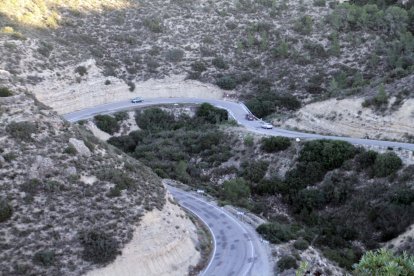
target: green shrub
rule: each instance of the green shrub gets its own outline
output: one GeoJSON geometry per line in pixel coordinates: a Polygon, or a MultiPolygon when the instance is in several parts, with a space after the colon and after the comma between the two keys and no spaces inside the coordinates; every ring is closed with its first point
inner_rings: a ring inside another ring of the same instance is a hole
{"type": "Polygon", "coordinates": [[[108,140],[108,143],[122,150],[127,153],[133,152],[135,149],[137,144],[133,138],[129,135],[126,136],[112,137],[108,140]]]}
{"type": "Polygon", "coordinates": [[[148,28],[151,32],[157,33],[161,33],[164,31],[164,27],[162,22],[161,19],[155,18],[145,18],[143,22],[144,26],[148,28]]]}
{"type": "Polygon", "coordinates": [[[92,262],[98,264],[105,264],[115,260],[116,256],[120,254],[119,249],[119,243],[112,237],[106,233],[101,230],[95,229],[91,230],[84,231],[79,234],[79,238],[80,242],[83,247],[83,254],[82,256],[84,260],[92,262]]]}
{"type": "Polygon", "coordinates": [[[22,121],[24,122],[12,122],[7,126],[6,130],[9,134],[11,137],[24,141],[31,141],[32,139],[31,135],[37,132],[37,125],[34,123],[26,121],[22,121]]]}
{"type": "Polygon", "coordinates": [[[4,222],[11,218],[11,217],[13,213],[13,209],[11,205],[5,200],[4,199],[0,199],[0,223],[4,222]]]}
{"type": "Polygon", "coordinates": [[[212,60],[212,64],[217,68],[220,69],[224,69],[224,70],[229,68],[228,64],[227,63],[224,59],[223,57],[217,57],[212,60]]]}
{"type": "Polygon", "coordinates": [[[354,263],[358,261],[358,256],[356,256],[354,250],[349,248],[342,248],[340,249],[327,249],[323,250],[323,254],[329,259],[336,262],[339,266],[348,269],[346,270],[351,270],[353,266],[354,263]]]}
{"type": "Polygon", "coordinates": [[[223,184],[223,193],[224,199],[229,201],[234,204],[240,204],[247,199],[250,195],[250,189],[247,183],[244,179],[240,178],[236,179],[230,180],[229,181],[225,181],[223,184]]]}
{"type": "Polygon", "coordinates": [[[291,143],[290,139],[285,137],[277,136],[273,136],[268,138],[263,138],[261,141],[261,149],[269,153],[279,152],[280,151],[285,150],[290,147],[291,143]]]}
{"type": "Polygon", "coordinates": [[[222,76],[224,77],[220,77],[216,82],[217,86],[218,86],[222,89],[227,90],[232,90],[236,88],[237,84],[234,78],[230,76],[222,76]]]}
{"type": "Polygon", "coordinates": [[[295,269],[299,267],[297,263],[297,261],[295,257],[288,255],[284,255],[286,256],[282,256],[277,262],[277,266],[280,272],[282,272],[288,269],[294,268],[295,269]]]}
{"type": "Polygon", "coordinates": [[[116,113],[115,112],[114,117],[115,119],[120,122],[124,121],[129,118],[128,113],[125,111],[121,111],[116,113]]]}
{"type": "Polygon", "coordinates": [[[259,234],[263,236],[264,238],[272,243],[277,244],[285,242],[287,242],[292,239],[295,238],[295,234],[292,231],[290,225],[282,224],[275,222],[271,223],[266,223],[259,225],[256,230],[259,234]]]}
{"type": "Polygon", "coordinates": [[[402,255],[397,255],[389,250],[385,249],[381,249],[376,251],[369,251],[364,254],[359,263],[355,265],[354,270],[354,275],[360,276],[383,275],[413,275],[414,271],[414,257],[409,255],[405,253],[402,255]]]}
{"type": "Polygon", "coordinates": [[[141,129],[146,130],[164,130],[173,129],[175,124],[175,120],[173,115],[169,113],[158,108],[152,108],[144,110],[143,112],[137,111],[135,117],[137,124],[141,129]]]}
{"type": "Polygon", "coordinates": [[[298,250],[305,250],[309,247],[309,243],[305,240],[301,238],[297,239],[293,244],[294,248],[298,250]]]}
{"type": "Polygon", "coordinates": [[[195,61],[197,62],[192,63],[191,67],[193,71],[199,72],[203,72],[207,70],[207,69],[204,63],[200,61],[195,61]]]}
{"type": "Polygon", "coordinates": [[[135,90],[136,86],[134,82],[130,81],[128,81],[127,84],[129,88],[129,91],[132,92],[135,90]]]}
{"type": "Polygon", "coordinates": [[[13,95],[13,94],[8,88],[4,87],[0,87],[0,97],[8,97],[13,95]]]}
{"type": "Polygon", "coordinates": [[[73,145],[69,145],[69,146],[65,148],[64,152],[65,154],[76,155],[78,153],[76,149],[73,145]]]}
{"type": "Polygon", "coordinates": [[[326,0],[314,0],[314,6],[321,7],[325,7],[326,5],[326,0]]]}
{"type": "Polygon", "coordinates": [[[261,160],[257,161],[243,162],[241,165],[243,178],[247,180],[252,182],[257,183],[263,179],[263,178],[266,174],[269,164],[267,161],[262,161],[261,160]]]}
{"type": "Polygon", "coordinates": [[[321,163],[326,170],[330,170],[341,167],[345,161],[354,157],[356,153],[355,147],[351,144],[347,142],[335,140],[316,140],[314,141],[306,142],[302,150],[301,149],[299,160],[302,162],[317,162],[321,163]]]}
{"type": "Polygon", "coordinates": [[[313,28],[313,21],[312,17],[306,15],[297,20],[294,26],[294,30],[301,34],[306,35],[307,35],[311,33],[313,28]]]}
{"type": "Polygon", "coordinates": [[[183,59],[184,55],[184,51],[180,49],[171,49],[167,51],[166,55],[166,59],[171,62],[175,62],[173,63],[179,62],[183,59]]]}
{"type": "Polygon", "coordinates": [[[107,170],[102,170],[98,172],[97,176],[99,180],[103,181],[107,181],[116,184],[116,188],[120,190],[126,190],[124,189],[133,190],[136,188],[136,183],[133,179],[128,176],[126,172],[116,169],[105,169],[107,170]]]}
{"type": "Polygon", "coordinates": [[[99,129],[112,135],[120,130],[120,126],[118,121],[113,117],[109,115],[97,115],[94,117],[94,121],[96,125],[99,129]]]}
{"type": "Polygon", "coordinates": [[[378,153],[374,151],[370,150],[369,151],[365,151],[359,154],[355,157],[355,161],[357,162],[359,170],[360,169],[366,169],[370,168],[374,165],[378,155],[378,153]]]}
{"type": "Polygon", "coordinates": [[[87,68],[84,66],[79,66],[75,68],[75,73],[77,73],[82,76],[86,75],[88,72],[87,73],[87,68]]]}
{"type": "Polygon", "coordinates": [[[243,142],[244,140],[244,145],[247,147],[252,147],[254,144],[254,140],[253,136],[249,135],[247,135],[246,137],[245,135],[243,142]]]}
{"type": "Polygon", "coordinates": [[[402,162],[400,158],[393,152],[390,152],[378,155],[375,161],[374,168],[375,175],[378,177],[385,177],[397,172],[402,166],[402,162]]]}
{"type": "Polygon", "coordinates": [[[272,49],[272,56],[275,58],[288,58],[290,54],[289,48],[292,47],[285,41],[281,41],[276,47],[272,49]]]}
{"type": "Polygon", "coordinates": [[[227,111],[223,109],[217,108],[208,103],[202,103],[196,112],[196,117],[200,118],[209,123],[215,124],[223,121],[227,121],[228,119],[228,115],[227,111]]]}
{"type": "Polygon", "coordinates": [[[50,266],[54,265],[55,261],[55,254],[53,251],[47,250],[43,250],[36,252],[33,257],[33,262],[39,265],[47,267],[50,266]]]}

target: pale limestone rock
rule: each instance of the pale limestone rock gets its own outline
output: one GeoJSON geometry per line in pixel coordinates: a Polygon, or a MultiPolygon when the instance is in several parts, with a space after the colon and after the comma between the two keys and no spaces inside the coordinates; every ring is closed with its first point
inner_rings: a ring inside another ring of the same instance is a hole
{"type": "Polygon", "coordinates": [[[91,154],[90,150],[89,149],[84,143],[83,141],[74,138],[70,138],[69,140],[69,144],[71,144],[77,151],[80,155],[89,157],[91,154]]]}

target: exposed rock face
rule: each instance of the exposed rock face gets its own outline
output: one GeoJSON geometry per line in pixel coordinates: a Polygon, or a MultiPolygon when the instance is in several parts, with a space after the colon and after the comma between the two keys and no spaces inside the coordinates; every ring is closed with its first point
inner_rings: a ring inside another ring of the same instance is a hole
{"type": "Polygon", "coordinates": [[[93,271],[87,274],[87,276],[115,276],[119,275],[128,276],[142,275],[149,276],[178,276],[187,275],[190,265],[196,265],[200,257],[199,252],[195,250],[197,235],[195,227],[183,211],[176,204],[171,202],[171,196],[168,196],[167,202],[162,210],[155,210],[146,214],[142,219],[139,225],[135,228],[132,240],[122,251],[122,255],[117,258],[115,262],[104,268],[93,271]]]}
{"type": "Polygon", "coordinates": [[[85,144],[84,142],[75,138],[70,138],[69,140],[69,144],[73,146],[80,155],[87,156],[87,157],[91,155],[91,153],[89,149],[85,144]]]}

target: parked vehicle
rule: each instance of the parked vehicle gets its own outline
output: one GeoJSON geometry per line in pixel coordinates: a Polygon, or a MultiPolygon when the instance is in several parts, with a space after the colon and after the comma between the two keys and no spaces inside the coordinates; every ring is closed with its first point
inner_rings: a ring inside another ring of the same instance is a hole
{"type": "Polygon", "coordinates": [[[139,103],[143,102],[143,99],[142,99],[138,97],[136,98],[131,99],[131,103],[139,103]]]}
{"type": "Polygon", "coordinates": [[[266,129],[272,129],[273,127],[274,126],[268,123],[265,122],[261,124],[261,128],[266,129]]]}

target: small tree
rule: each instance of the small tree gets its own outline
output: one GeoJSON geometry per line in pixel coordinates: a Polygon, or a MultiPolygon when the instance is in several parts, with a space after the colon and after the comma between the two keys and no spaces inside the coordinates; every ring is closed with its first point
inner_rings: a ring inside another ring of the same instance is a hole
{"type": "Polygon", "coordinates": [[[378,92],[375,98],[376,105],[380,105],[387,104],[388,102],[388,97],[387,93],[383,84],[381,84],[379,88],[378,92]]]}
{"type": "Polygon", "coordinates": [[[402,162],[400,158],[393,152],[389,152],[382,154],[378,155],[375,161],[374,168],[375,175],[379,177],[385,177],[394,173],[398,171],[402,166],[402,162]]]}
{"type": "Polygon", "coordinates": [[[228,180],[230,181],[225,181],[223,185],[223,193],[225,200],[227,200],[234,204],[236,204],[243,203],[250,195],[250,189],[246,181],[242,178],[237,178],[239,179],[228,180]]]}

